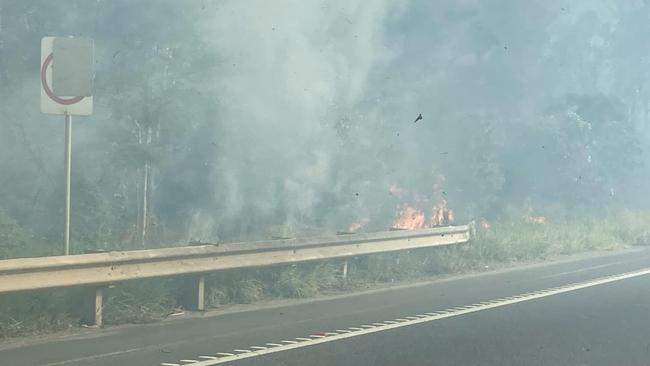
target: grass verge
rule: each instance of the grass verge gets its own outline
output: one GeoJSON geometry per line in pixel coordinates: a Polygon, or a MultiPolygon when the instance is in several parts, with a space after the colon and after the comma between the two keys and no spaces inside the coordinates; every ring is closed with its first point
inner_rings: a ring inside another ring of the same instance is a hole
{"type": "MultiPolygon", "coordinates": [[[[597,250],[612,250],[634,245],[645,245],[650,238],[646,223],[650,221],[650,212],[625,211],[609,219],[578,219],[555,223],[538,224],[517,220],[505,221],[480,230],[471,243],[459,246],[415,250],[406,252],[382,254],[351,258],[348,263],[348,277],[342,278],[342,259],[254,270],[236,270],[208,275],[206,281],[206,304],[210,308],[237,303],[250,303],[272,298],[297,298],[312,297],[323,291],[348,290],[412,278],[483,270],[487,267],[547,259],[559,256],[597,250]]],[[[0,296],[0,338],[61,330],[79,325],[78,309],[80,289],[63,289],[4,295],[0,296]]],[[[157,321],[179,310],[177,297],[183,282],[176,279],[154,279],[124,283],[107,291],[105,297],[105,324],[139,323],[157,321]]]]}

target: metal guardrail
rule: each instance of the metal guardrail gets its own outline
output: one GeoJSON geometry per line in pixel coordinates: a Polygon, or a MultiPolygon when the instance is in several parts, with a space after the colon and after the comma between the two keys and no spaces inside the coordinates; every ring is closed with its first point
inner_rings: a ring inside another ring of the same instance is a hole
{"type": "Polygon", "coordinates": [[[384,232],[351,234],[314,238],[261,241],[257,242],[217,244],[147,250],[121,251],[76,255],[0,260],[0,293],[84,285],[93,285],[92,304],[89,319],[91,323],[101,325],[102,286],[128,280],[185,275],[195,275],[189,302],[194,309],[203,310],[204,279],[203,274],[222,270],[269,266],[328,259],[349,257],[369,254],[457,244],[467,242],[470,237],[470,227],[461,226],[414,230],[403,230],[384,232]]]}

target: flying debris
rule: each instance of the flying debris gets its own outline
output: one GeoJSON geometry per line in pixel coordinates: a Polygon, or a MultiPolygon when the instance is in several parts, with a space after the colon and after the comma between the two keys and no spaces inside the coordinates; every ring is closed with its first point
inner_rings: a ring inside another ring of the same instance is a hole
{"type": "Polygon", "coordinates": [[[416,123],[421,120],[423,119],[421,112],[414,121],[414,123],[416,123]]]}

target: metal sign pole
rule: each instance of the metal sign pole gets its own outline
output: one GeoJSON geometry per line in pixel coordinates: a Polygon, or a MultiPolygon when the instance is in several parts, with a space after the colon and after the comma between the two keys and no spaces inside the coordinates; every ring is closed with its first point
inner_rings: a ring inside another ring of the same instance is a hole
{"type": "Polygon", "coordinates": [[[63,249],[64,255],[70,255],[71,197],[71,163],[72,157],[71,150],[72,134],[71,115],[89,116],[93,113],[94,57],[94,43],[92,39],[77,37],[47,37],[41,38],[41,66],[40,70],[41,88],[41,94],[40,105],[42,113],[61,115],[65,115],[64,186],[64,228],[63,249]]]}
{"type": "Polygon", "coordinates": [[[71,141],[72,137],[71,124],[71,115],[66,112],[65,115],[65,210],[64,214],[65,218],[64,237],[64,251],[65,255],[70,255],[70,250],[70,201],[71,171],[71,141]]]}

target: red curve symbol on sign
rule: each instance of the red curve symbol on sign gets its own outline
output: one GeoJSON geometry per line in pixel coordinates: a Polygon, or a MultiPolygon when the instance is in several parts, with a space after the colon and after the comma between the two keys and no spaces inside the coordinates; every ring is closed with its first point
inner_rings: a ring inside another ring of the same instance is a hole
{"type": "Polygon", "coordinates": [[[85,97],[79,96],[67,99],[61,98],[55,95],[47,83],[46,74],[47,68],[52,61],[53,57],[53,53],[50,53],[44,61],[41,70],[41,81],[43,88],[45,92],[51,99],[57,103],[64,105],[71,105],[76,103],[80,101],[85,97]]]}

